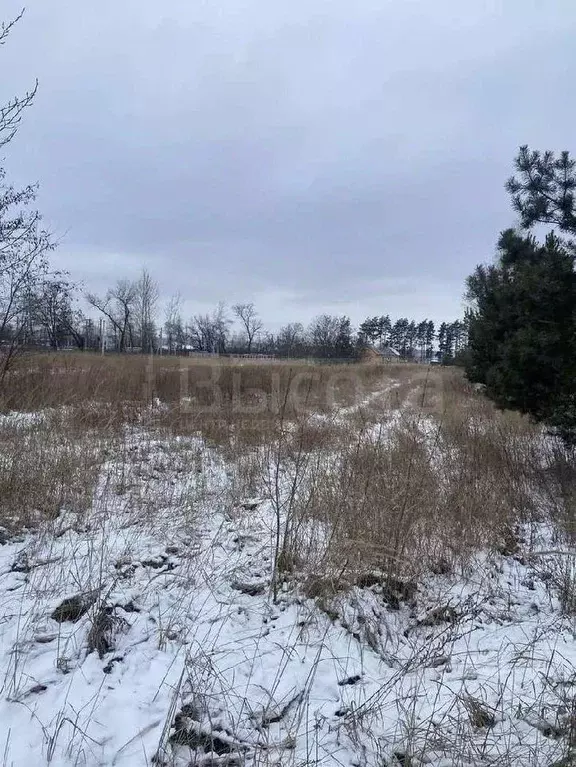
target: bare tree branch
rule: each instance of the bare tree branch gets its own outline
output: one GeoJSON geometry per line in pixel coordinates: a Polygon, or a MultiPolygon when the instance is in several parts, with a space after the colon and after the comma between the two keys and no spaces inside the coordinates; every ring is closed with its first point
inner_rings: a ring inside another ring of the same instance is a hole
{"type": "Polygon", "coordinates": [[[247,352],[251,353],[253,343],[255,338],[262,328],[264,324],[260,319],[253,303],[248,303],[240,304],[233,305],[232,309],[237,318],[241,321],[247,337],[247,352]]]}
{"type": "MultiPolygon", "coordinates": [[[[36,80],[33,88],[20,97],[14,97],[4,105],[0,107],[0,148],[10,142],[19,128],[24,110],[31,105],[36,95],[38,87],[38,81],[36,80]]],[[[0,45],[4,44],[16,24],[20,21],[24,14],[24,8],[12,21],[0,24],[0,45]]]]}

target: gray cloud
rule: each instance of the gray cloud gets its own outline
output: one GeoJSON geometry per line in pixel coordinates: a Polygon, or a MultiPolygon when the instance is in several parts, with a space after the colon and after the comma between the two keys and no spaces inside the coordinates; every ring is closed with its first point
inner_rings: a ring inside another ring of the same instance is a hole
{"type": "MultiPolygon", "coordinates": [[[[6,160],[12,178],[42,182],[38,205],[62,241],[57,261],[97,290],[145,265],[159,278],[165,296],[179,289],[188,299],[189,311],[223,300],[255,299],[268,322],[307,318],[320,311],[349,311],[356,321],[373,312],[450,318],[460,312],[463,279],[476,263],[490,257],[499,230],[514,221],[503,187],[517,145],[526,142],[545,148],[569,148],[576,109],[572,99],[576,10],[570,0],[545,5],[523,0],[463,2],[302,0],[281,4],[257,0],[192,3],[182,0],[66,3],[61,0],[32,0],[24,20],[0,55],[4,87],[19,91],[39,76],[40,94],[6,160]]],[[[15,0],[4,0],[4,16],[20,9],[15,0]]]]}

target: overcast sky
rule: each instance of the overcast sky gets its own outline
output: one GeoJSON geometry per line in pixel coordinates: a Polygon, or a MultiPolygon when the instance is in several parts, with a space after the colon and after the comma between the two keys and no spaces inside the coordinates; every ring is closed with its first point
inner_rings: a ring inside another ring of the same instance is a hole
{"type": "MultiPolygon", "coordinates": [[[[186,314],[204,310],[218,302],[254,301],[268,326],[291,320],[307,321],[320,312],[348,313],[356,323],[372,313],[450,320],[461,315],[464,278],[478,262],[491,258],[499,231],[515,222],[504,187],[518,145],[576,151],[574,82],[576,66],[576,6],[573,0],[330,0],[101,0],[97,3],[29,0],[26,15],[0,53],[0,99],[22,91],[38,76],[41,90],[16,140],[4,150],[9,178],[17,183],[40,181],[38,207],[61,242],[55,259],[88,288],[102,292],[119,277],[135,277],[144,265],[159,281],[164,298],[178,291],[186,298],[186,314]]],[[[22,0],[2,0],[1,13],[6,20],[20,9],[22,0]]]]}

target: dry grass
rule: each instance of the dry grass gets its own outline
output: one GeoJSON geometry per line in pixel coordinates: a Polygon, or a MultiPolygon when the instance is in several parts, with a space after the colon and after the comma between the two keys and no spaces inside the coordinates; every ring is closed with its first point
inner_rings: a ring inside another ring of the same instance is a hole
{"type": "Polygon", "coordinates": [[[213,444],[225,444],[230,438],[248,444],[260,444],[270,438],[278,423],[280,410],[289,418],[312,412],[328,413],[336,406],[346,406],[359,401],[380,382],[384,374],[393,375],[393,367],[386,369],[365,365],[323,365],[297,361],[285,362],[247,362],[239,360],[156,357],[62,353],[58,355],[42,354],[24,355],[6,379],[0,393],[0,408],[4,411],[34,412],[48,408],[73,407],[81,424],[91,420],[94,426],[129,422],[144,418],[150,425],[177,434],[201,433],[213,444]],[[160,401],[164,407],[150,412],[150,405],[160,401]]]}
{"type": "Polygon", "coordinates": [[[79,514],[92,504],[92,496],[105,455],[104,442],[101,435],[97,436],[74,429],[70,423],[59,414],[47,413],[43,417],[31,422],[0,422],[0,524],[9,529],[34,526],[39,520],[54,518],[63,510],[79,514]]]}
{"type": "MultiPolygon", "coordinates": [[[[569,538],[573,530],[574,477],[558,454],[558,446],[529,420],[514,413],[498,411],[467,384],[458,370],[423,371],[405,368],[406,377],[385,396],[354,412],[346,422],[303,423],[285,439],[289,447],[277,446],[274,456],[267,455],[266,464],[282,466],[282,488],[276,502],[279,516],[288,520],[283,528],[282,561],[307,563],[305,569],[330,580],[337,573],[354,582],[366,572],[375,572],[389,580],[417,581],[428,573],[466,570],[479,550],[490,550],[513,556],[537,523],[545,520],[547,507],[554,510],[554,518],[563,520],[563,529],[569,538]]],[[[572,567],[563,563],[568,570],[558,574],[565,591],[572,593],[572,567]]],[[[563,603],[570,604],[569,596],[563,596],[563,603]]]]}
{"type": "MultiPolygon", "coordinates": [[[[271,585],[275,602],[290,594],[312,598],[325,614],[346,626],[339,608],[354,588],[373,589],[389,611],[408,603],[415,610],[419,587],[430,574],[469,573],[479,553],[534,557],[534,569],[545,573],[565,612],[576,613],[576,570],[573,557],[565,553],[574,542],[576,483],[573,458],[522,416],[497,411],[465,382],[460,371],[419,366],[318,366],[301,363],[249,363],[65,354],[24,357],[7,379],[2,393],[3,408],[30,414],[0,417],[0,522],[11,529],[34,526],[39,520],[56,518],[63,509],[80,517],[91,506],[102,530],[102,548],[114,515],[121,509],[129,554],[146,535],[162,541],[162,554],[138,564],[151,570],[150,582],[170,564],[169,537],[178,523],[192,552],[194,539],[190,533],[206,515],[222,509],[227,520],[241,521],[250,539],[252,513],[265,501],[274,509],[276,526],[271,585]],[[555,524],[554,552],[541,555],[529,536],[543,521],[555,524]],[[215,455],[226,487],[214,488],[209,463],[215,455]]],[[[88,649],[105,656],[123,631],[123,623],[106,592],[102,560],[94,542],[96,577],[87,579],[90,621],[88,649]]],[[[443,667],[463,617],[451,604],[438,603],[412,626],[438,632],[438,642],[414,659],[425,669],[443,667]]],[[[452,744],[446,746],[455,764],[484,763],[482,753],[469,759],[466,750],[480,731],[490,732],[495,722],[493,707],[479,697],[465,696],[458,705],[460,755],[452,744]]],[[[402,764],[418,763],[412,756],[440,739],[440,733],[424,732],[409,709],[420,696],[416,688],[399,716],[406,744],[395,760],[402,764]]],[[[176,637],[191,586],[165,616],[158,605],[159,647],[176,637]]],[[[387,662],[381,634],[386,615],[364,613],[358,635],[387,662]]],[[[193,555],[179,562],[178,579],[189,586],[195,582],[193,555]]],[[[566,696],[566,743],[574,747],[573,698],[566,696]]],[[[133,563],[129,557],[114,564],[116,578],[129,580],[133,563]]],[[[384,686],[367,709],[377,710],[386,693],[384,686]]],[[[163,743],[166,748],[173,720],[176,708],[169,715],[163,743]]],[[[246,595],[253,584],[233,581],[246,595]]],[[[415,665],[397,670],[409,677],[415,665]]],[[[57,668],[69,662],[63,654],[57,668]]]]}
{"type": "Polygon", "coordinates": [[[335,407],[353,404],[378,384],[383,372],[372,366],[329,366],[300,363],[260,363],[182,358],[156,358],[87,354],[25,354],[4,381],[0,396],[1,409],[8,414],[0,419],[0,523],[9,528],[33,525],[39,519],[56,515],[61,509],[77,510],[89,507],[100,468],[109,455],[124,449],[127,426],[168,440],[176,436],[201,436],[207,445],[223,449],[229,460],[239,467],[238,475],[252,475],[248,483],[255,488],[254,462],[246,450],[275,442],[282,419],[304,418],[312,412],[330,413],[335,407]]]}
{"type": "Polygon", "coordinates": [[[353,578],[375,570],[389,578],[417,579],[427,572],[464,567],[481,546],[513,554],[522,529],[540,517],[544,498],[568,536],[573,535],[575,475],[569,458],[524,417],[497,411],[468,385],[458,370],[412,365],[313,365],[302,362],[253,362],[176,358],[157,358],[72,354],[24,356],[5,382],[1,397],[4,409],[43,414],[24,427],[8,417],[0,428],[2,459],[0,466],[1,516],[6,526],[32,523],[37,516],[54,516],[60,508],[79,509],[89,506],[101,464],[111,452],[122,448],[128,426],[167,440],[179,435],[196,435],[220,451],[234,468],[236,495],[262,493],[272,501],[277,515],[277,569],[286,572],[301,569],[330,578],[346,570],[353,578]]]}
{"type": "MultiPolygon", "coordinates": [[[[226,409],[231,407],[248,412],[264,410],[264,404],[273,413],[285,399],[288,387],[290,392],[290,406],[297,408],[304,402],[317,409],[325,410],[334,401],[344,405],[363,393],[358,388],[369,387],[382,378],[384,368],[366,365],[331,365],[311,364],[304,361],[245,362],[241,360],[221,358],[149,357],[142,355],[57,354],[31,354],[23,356],[8,377],[0,394],[0,401],[4,410],[32,411],[42,408],[74,404],[83,401],[113,403],[124,402],[148,404],[156,398],[165,403],[181,403],[183,399],[192,409],[226,409]]],[[[385,370],[391,376],[398,366],[391,366],[385,370]]]]}

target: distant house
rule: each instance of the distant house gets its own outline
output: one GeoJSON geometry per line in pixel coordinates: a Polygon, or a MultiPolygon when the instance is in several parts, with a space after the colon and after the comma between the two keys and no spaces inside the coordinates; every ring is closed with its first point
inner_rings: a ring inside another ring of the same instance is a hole
{"type": "Polygon", "coordinates": [[[378,351],[382,359],[391,361],[400,360],[401,356],[400,352],[389,346],[387,346],[378,351]]]}
{"type": "Polygon", "coordinates": [[[365,348],[362,352],[360,356],[361,361],[367,363],[393,362],[403,360],[399,352],[391,347],[387,346],[383,347],[380,349],[370,346],[365,348]]]}

